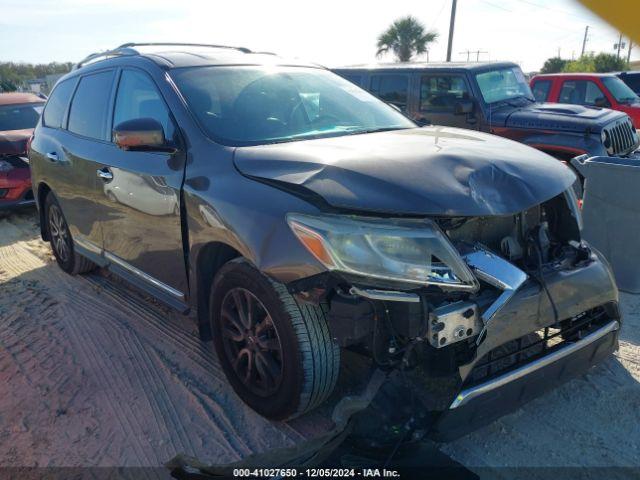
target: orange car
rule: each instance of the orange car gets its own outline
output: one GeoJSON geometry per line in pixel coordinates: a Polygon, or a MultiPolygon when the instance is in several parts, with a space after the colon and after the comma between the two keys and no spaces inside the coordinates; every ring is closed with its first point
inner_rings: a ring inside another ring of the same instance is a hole
{"type": "Polygon", "coordinates": [[[44,104],[44,99],[34,94],[28,93],[0,93],[0,210],[34,204],[29,167],[26,157],[28,141],[38,120],[44,104]]]}

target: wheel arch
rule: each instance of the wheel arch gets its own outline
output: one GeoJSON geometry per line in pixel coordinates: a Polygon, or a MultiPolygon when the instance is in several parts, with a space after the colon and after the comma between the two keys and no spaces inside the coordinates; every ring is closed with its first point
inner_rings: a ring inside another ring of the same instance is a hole
{"type": "Polygon", "coordinates": [[[226,263],[231,260],[243,256],[240,252],[226,243],[220,242],[210,242],[200,248],[196,258],[195,269],[197,316],[199,334],[202,340],[206,341],[212,339],[212,334],[209,323],[209,295],[213,279],[219,269],[226,263]]]}
{"type": "Polygon", "coordinates": [[[44,214],[45,216],[44,207],[45,201],[48,194],[52,190],[47,183],[41,181],[38,185],[35,197],[37,205],[38,212],[40,225],[40,230],[41,238],[45,241],[49,241],[44,214]]]}

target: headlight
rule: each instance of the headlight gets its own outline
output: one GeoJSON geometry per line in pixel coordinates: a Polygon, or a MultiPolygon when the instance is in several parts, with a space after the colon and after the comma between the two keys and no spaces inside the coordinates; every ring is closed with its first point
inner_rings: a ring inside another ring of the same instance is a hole
{"type": "Polygon", "coordinates": [[[405,283],[425,285],[436,285],[444,288],[474,291],[478,289],[478,282],[457,251],[434,222],[428,220],[374,219],[336,215],[311,216],[299,214],[287,214],[287,221],[294,233],[302,243],[327,269],[356,275],[405,283]]]}

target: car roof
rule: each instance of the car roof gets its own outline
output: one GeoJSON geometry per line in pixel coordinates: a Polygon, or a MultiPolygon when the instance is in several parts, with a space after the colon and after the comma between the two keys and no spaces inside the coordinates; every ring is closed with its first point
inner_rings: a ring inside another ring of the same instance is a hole
{"type": "Polygon", "coordinates": [[[95,53],[90,55],[76,65],[76,69],[116,57],[141,57],[149,59],[164,68],[175,68],[214,65],[281,65],[319,67],[319,65],[299,59],[288,59],[269,52],[254,52],[246,48],[221,45],[173,43],[128,43],[108,51],[95,53]]]}
{"type": "Polygon", "coordinates": [[[535,75],[535,78],[542,78],[565,77],[586,77],[584,78],[593,77],[600,77],[598,78],[611,77],[616,76],[616,73],[612,72],[608,73],[599,73],[591,72],[593,73],[583,72],[578,72],[574,73],[566,72],[561,73],[541,74],[535,75]]]}
{"type": "Polygon", "coordinates": [[[334,68],[333,70],[340,71],[363,71],[398,70],[421,70],[425,69],[430,70],[457,70],[480,71],[503,67],[517,67],[518,65],[512,62],[398,62],[396,63],[376,63],[352,65],[334,68]]]}
{"type": "Polygon", "coordinates": [[[32,93],[13,92],[9,93],[0,93],[0,105],[14,105],[18,104],[39,103],[43,103],[46,101],[37,95],[32,93]]]}

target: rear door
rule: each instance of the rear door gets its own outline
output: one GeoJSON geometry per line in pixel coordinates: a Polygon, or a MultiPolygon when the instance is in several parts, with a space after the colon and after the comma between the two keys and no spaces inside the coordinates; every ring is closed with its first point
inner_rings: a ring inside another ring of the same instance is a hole
{"type": "MultiPolygon", "coordinates": [[[[108,147],[109,153],[98,167],[103,173],[100,183],[99,193],[101,209],[108,212],[102,223],[105,256],[111,263],[111,267],[136,284],[180,308],[187,292],[187,283],[180,217],[180,194],[184,173],[184,164],[181,160],[182,150],[175,153],[121,150],[111,141],[108,147]]],[[[112,128],[124,121],[141,118],[153,118],[162,125],[168,143],[177,147],[179,143],[175,123],[165,103],[152,78],[145,71],[127,67],[120,72],[115,97],[112,121],[112,128]]]]}
{"type": "Polygon", "coordinates": [[[79,80],[71,79],[58,85],[46,107],[43,120],[42,138],[38,139],[39,152],[43,157],[38,177],[44,179],[52,189],[61,206],[74,241],[79,247],[99,254],[102,243],[102,235],[100,223],[106,212],[100,208],[96,172],[101,158],[108,154],[109,145],[106,131],[108,114],[113,85],[115,70],[109,69],[83,75],[79,80]],[[68,98],[73,93],[67,115],[68,98]]]}

